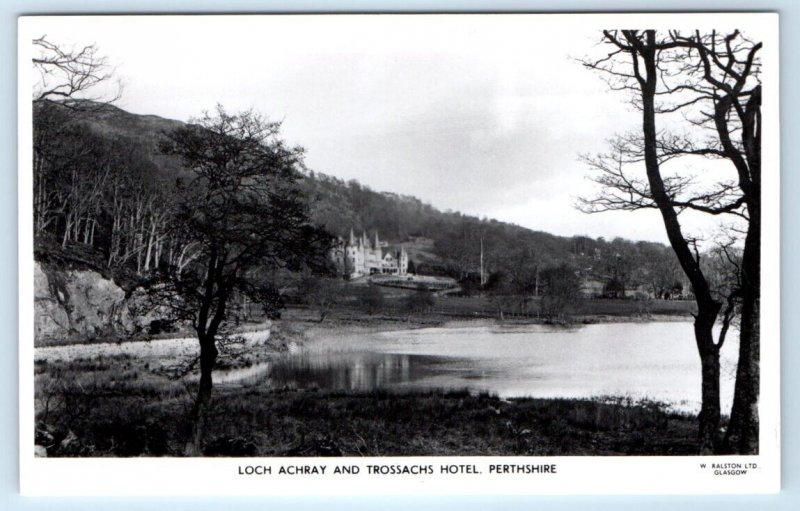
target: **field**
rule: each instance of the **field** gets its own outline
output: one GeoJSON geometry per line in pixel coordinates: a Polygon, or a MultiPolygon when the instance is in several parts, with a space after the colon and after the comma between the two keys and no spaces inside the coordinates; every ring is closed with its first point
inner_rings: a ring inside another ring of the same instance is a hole
{"type": "MultiPolygon", "coordinates": [[[[404,317],[408,320],[429,321],[434,318],[450,319],[485,318],[510,319],[517,318],[536,322],[544,320],[539,315],[539,298],[529,298],[523,306],[516,300],[494,299],[485,295],[461,296],[450,294],[437,294],[433,300],[433,305],[422,310],[418,309],[411,314],[406,311],[405,299],[415,291],[397,288],[379,286],[385,301],[373,316],[404,317]]],[[[695,311],[696,307],[694,301],[649,299],[647,300],[594,298],[577,300],[569,304],[565,311],[572,322],[590,323],[595,322],[629,320],[647,320],[655,316],[679,316],[685,318],[695,311]]],[[[360,308],[357,303],[341,303],[330,306],[330,310],[342,313],[359,314],[360,308]]]]}
{"type": "MultiPolygon", "coordinates": [[[[571,304],[570,313],[581,319],[593,316],[640,317],[645,317],[649,315],[687,315],[694,310],[694,302],[687,301],[657,300],[593,299],[584,299],[571,304]]],[[[438,296],[433,311],[446,314],[470,316],[470,315],[497,316],[500,307],[484,296],[463,297],[453,296],[438,296]]],[[[538,300],[532,299],[526,308],[528,316],[536,317],[538,300]]],[[[513,307],[505,307],[504,315],[513,315],[517,314],[513,307]]]]}

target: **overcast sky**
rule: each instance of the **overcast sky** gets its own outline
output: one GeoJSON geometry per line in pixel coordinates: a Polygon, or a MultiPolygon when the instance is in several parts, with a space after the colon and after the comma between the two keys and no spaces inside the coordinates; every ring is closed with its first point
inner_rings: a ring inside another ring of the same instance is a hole
{"type": "MultiPolygon", "coordinates": [[[[454,210],[563,235],[583,235],[666,241],[663,226],[655,212],[621,212],[587,215],[574,208],[577,196],[589,196],[596,185],[587,180],[590,170],[577,158],[603,150],[608,137],[639,126],[637,115],[627,106],[625,94],[609,92],[602,79],[578,65],[575,58],[598,53],[599,29],[610,20],[553,16],[405,16],[153,17],[37,18],[32,31],[62,45],[94,43],[115,65],[126,86],[118,106],[134,113],[149,114],[186,121],[219,102],[231,111],[253,108],[276,120],[283,120],[284,139],[306,148],[308,168],[348,180],[353,178],[377,190],[413,195],[443,210],[454,210]]],[[[686,218],[687,231],[707,232],[709,225],[686,218]]]]}

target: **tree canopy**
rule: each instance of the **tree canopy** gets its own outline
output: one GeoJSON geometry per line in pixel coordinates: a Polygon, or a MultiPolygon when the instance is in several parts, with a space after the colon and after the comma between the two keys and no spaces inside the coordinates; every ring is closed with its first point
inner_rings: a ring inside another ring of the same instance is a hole
{"type": "MultiPolygon", "coordinates": [[[[297,185],[302,154],[301,149],[287,147],[279,137],[279,123],[270,122],[250,110],[232,115],[219,105],[216,111],[170,133],[162,148],[165,153],[179,156],[191,173],[190,177],[177,183],[179,193],[174,208],[173,229],[190,249],[192,262],[182,268],[171,267],[161,274],[162,283],[153,287],[154,293],[172,308],[179,317],[190,320],[197,333],[200,346],[201,379],[195,414],[198,436],[202,431],[202,410],[210,397],[213,367],[218,353],[217,336],[228,316],[228,306],[235,292],[262,303],[273,303],[275,290],[269,281],[259,280],[259,272],[266,268],[315,269],[325,270],[331,236],[309,220],[307,203],[297,185]]],[[[195,438],[194,449],[200,444],[200,438],[195,438]]]]}

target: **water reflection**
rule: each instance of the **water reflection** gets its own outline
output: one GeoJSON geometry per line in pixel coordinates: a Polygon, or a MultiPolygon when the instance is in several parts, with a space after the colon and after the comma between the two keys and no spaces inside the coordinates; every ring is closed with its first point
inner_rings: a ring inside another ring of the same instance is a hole
{"type": "MultiPolygon", "coordinates": [[[[556,397],[579,398],[614,396],[661,401],[678,410],[696,412],[700,405],[701,373],[691,322],[600,324],[569,330],[530,326],[507,329],[492,327],[429,328],[416,330],[344,335],[335,331],[307,345],[301,353],[280,357],[263,365],[215,374],[215,381],[288,387],[363,391],[383,388],[400,389],[465,389],[491,392],[503,397],[556,397]]],[[[728,411],[732,398],[738,337],[734,331],[721,351],[721,405],[728,411]]]]}
{"type": "Polygon", "coordinates": [[[367,352],[305,353],[281,357],[273,361],[249,368],[223,372],[216,380],[221,383],[237,381],[246,384],[264,384],[277,388],[311,388],[364,391],[405,385],[447,372],[459,372],[457,367],[445,367],[454,363],[454,359],[432,356],[367,352]]]}

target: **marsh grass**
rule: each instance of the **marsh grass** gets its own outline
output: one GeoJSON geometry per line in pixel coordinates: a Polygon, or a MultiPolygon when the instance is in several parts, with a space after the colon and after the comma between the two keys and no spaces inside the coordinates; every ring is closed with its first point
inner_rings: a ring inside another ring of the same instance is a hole
{"type": "MultiPolygon", "coordinates": [[[[617,398],[575,399],[501,399],[494,395],[455,391],[418,391],[380,390],[364,392],[282,389],[234,384],[216,386],[208,414],[205,456],[313,456],[528,455],[696,455],[696,417],[669,412],[661,403],[617,398]]],[[[105,354],[62,361],[41,359],[35,362],[36,443],[45,447],[49,456],[181,456],[191,426],[187,421],[197,389],[191,375],[179,379],[161,357],[144,358],[126,354],[105,354]]],[[[226,348],[220,367],[246,367],[306,341],[310,324],[294,321],[275,322],[270,337],[259,350],[238,350],[236,342],[226,348]]],[[[319,329],[362,327],[356,323],[334,319],[328,323],[311,325],[319,329]]]]}
{"type": "MultiPolygon", "coordinates": [[[[474,394],[465,390],[405,392],[382,390],[367,392],[317,391],[234,386],[217,386],[208,414],[205,456],[292,456],[625,455],[695,454],[695,418],[666,412],[658,403],[619,400],[517,399],[505,400],[489,394],[474,394]]],[[[36,367],[36,414],[37,443],[46,447],[48,456],[181,456],[190,426],[187,421],[195,390],[192,385],[170,379],[126,357],[115,359],[73,361],[69,363],[39,363],[36,367]]]]}

